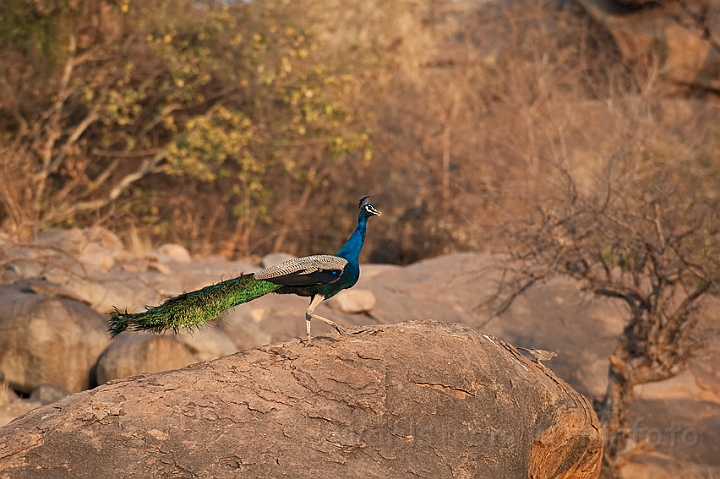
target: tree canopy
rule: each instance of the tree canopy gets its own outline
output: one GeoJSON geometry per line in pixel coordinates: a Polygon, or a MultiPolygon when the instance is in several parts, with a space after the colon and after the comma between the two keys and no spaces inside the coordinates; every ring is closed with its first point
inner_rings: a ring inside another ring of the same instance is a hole
{"type": "MultiPolygon", "coordinates": [[[[236,219],[234,234],[228,240],[249,253],[249,231],[259,221],[272,221],[267,204],[279,189],[312,187],[320,170],[342,163],[349,153],[369,161],[372,155],[367,128],[360,115],[345,101],[355,79],[350,65],[328,65],[316,58],[317,43],[311,30],[295,23],[281,2],[232,3],[187,1],[114,2],[45,0],[37,2],[14,0],[1,7],[3,22],[0,41],[8,55],[0,62],[4,80],[0,120],[3,170],[7,170],[2,193],[2,222],[16,229],[82,223],[114,206],[152,224],[156,233],[187,225],[157,216],[174,188],[213,189],[208,199],[216,203],[195,213],[212,214],[223,207],[236,219]]],[[[200,227],[212,227],[206,220],[200,227]]]]}

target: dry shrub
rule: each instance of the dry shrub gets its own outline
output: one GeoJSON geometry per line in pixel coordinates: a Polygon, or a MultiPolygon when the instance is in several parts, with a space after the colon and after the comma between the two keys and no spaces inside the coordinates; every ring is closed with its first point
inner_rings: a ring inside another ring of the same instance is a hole
{"type": "Polygon", "coordinates": [[[604,175],[609,159],[623,151],[670,162],[712,158],[718,151],[718,109],[711,104],[668,97],[669,89],[660,83],[653,58],[640,65],[624,65],[609,35],[573,4],[537,3],[485,4],[479,7],[442,4],[417,21],[424,31],[416,35],[417,45],[407,35],[392,57],[411,56],[397,60],[390,69],[383,66],[368,73],[376,82],[366,84],[370,91],[363,99],[376,97],[374,138],[378,155],[385,160],[376,181],[395,209],[396,226],[381,225],[402,256],[415,258],[452,251],[503,248],[504,239],[496,236],[498,224],[530,214],[528,200],[554,194],[564,185],[564,174],[571,171],[578,188],[590,188],[604,175]],[[435,48],[421,49],[430,42],[435,48]]]}
{"type": "Polygon", "coordinates": [[[3,378],[0,382],[0,406],[1,406],[11,403],[11,395],[9,389],[9,385],[8,381],[3,378]]]}
{"type": "MultiPolygon", "coordinates": [[[[717,112],[700,99],[694,103],[668,97],[652,60],[636,65],[624,64],[610,36],[575,4],[559,2],[440,2],[333,0],[287,2],[266,0],[241,5],[261,23],[273,18],[290,21],[297,31],[312,30],[317,48],[312,51],[313,68],[350,74],[336,93],[348,115],[334,127],[338,132],[311,139],[268,130],[254,151],[257,161],[250,176],[237,165],[205,182],[189,174],[168,176],[167,160],[151,156],[172,137],[172,129],[155,125],[152,106],[165,104],[156,96],[141,105],[149,108],[143,122],[118,125],[108,133],[94,124],[77,141],[81,151],[67,151],[66,166],[52,173],[48,197],[38,203],[37,185],[23,183],[41,176],[16,168],[23,156],[11,148],[2,152],[3,169],[14,169],[17,175],[0,184],[6,224],[55,225],[104,221],[139,244],[172,241],[185,244],[195,253],[241,256],[279,250],[300,254],[336,250],[355,225],[355,200],[366,193],[386,216],[370,230],[366,254],[371,260],[404,263],[445,252],[502,248],[497,226],[510,217],[527,216],[528,198],[550,195],[564,183],[562,171],[571,172],[579,188],[590,188],[604,173],[608,160],[623,150],[672,161],[679,156],[711,162],[718,152],[717,112]],[[367,130],[373,147],[371,160],[363,147],[330,153],[338,137],[351,143],[367,130]],[[98,130],[125,139],[100,148],[92,141],[98,130]],[[145,143],[130,152],[123,150],[128,139],[145,143]],[[127,185],[110,202],[107,193],[119,184],[127,185]],[[282,148],[272,152],[268,146],[281,139],[282,148]],[[98,149],[106,156],[91,156],[98,149]]],[[[272,126],[283,110],[279,92],[262,98],[251,88],[194,107],[190,102],[173,115],[175,125],[184,125],[190,119],[230,100],[243,113],[249,105],[259,105],[252,120],[272,126]]],[[[173,16],[177,31],[192,39],[205,26],[185,10],[173,16]]],[[[136,63],[162,81],[169,72],[137,53],[136,63]]],[[[209,99],[225,77],[216,74],[211,83],[196,86],[209,99]]],[[[133,22],[119,23],[136,43],[147,35],[132,36],[133,22]]],[[[20,128],[8,107],[4,124],[20,128]]],[[[80,108],[73,115],[80,121],[93,110],[80,108]]],[[[3,105],[13,104],[4,87],[3,105]]],[[[60,142],[71,138],[70,129],[61,135],[60,142]]],[[[160,12],[155,23],[168,26],[160,12]]],[[[231,77],[218,60],[212,64],[231,77]]],[[[279,61],[280,49],[271,56],[279,61]]]]}

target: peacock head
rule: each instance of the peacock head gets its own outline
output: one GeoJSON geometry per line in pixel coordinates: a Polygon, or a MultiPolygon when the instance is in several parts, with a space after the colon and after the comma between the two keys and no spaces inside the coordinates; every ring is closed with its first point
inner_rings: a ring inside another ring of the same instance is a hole
{"type": "Polygon", "coordinates": [[[383,214],[377,210],[372,204],[365,202],[369,198],[369,194],[360,199],[359,206],[361,211],[360,216],[366,219],[372,216],[380,216],[383,214]]]}

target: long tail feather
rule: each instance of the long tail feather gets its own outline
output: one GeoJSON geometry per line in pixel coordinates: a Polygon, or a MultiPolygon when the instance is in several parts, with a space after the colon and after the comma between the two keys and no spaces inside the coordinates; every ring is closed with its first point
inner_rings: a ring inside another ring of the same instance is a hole
{"type": "Polygon", "coordinates": [[[281,286],[266,281],[256,280],[252,274],[247,274],[169,299],[162,304],[140,313],[133,314],[116,310],[109,314],[109,332],[113,338],[125,330],[147,330],[155,332],[161,332],[171,328],[175,332],[184,327],[190,328],[195,327],[215,318],[223,311],[239,304],[247,302],[276,290],[281,286]]]}

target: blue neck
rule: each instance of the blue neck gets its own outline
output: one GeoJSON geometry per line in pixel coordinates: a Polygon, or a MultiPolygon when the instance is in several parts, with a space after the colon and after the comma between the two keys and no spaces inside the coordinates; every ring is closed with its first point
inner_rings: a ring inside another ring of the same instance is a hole
{"type": "Polygon", "coordinates": [[[346,259],[349,261],[357,263],[360,251],[361,251],[366,235],[366,231],[367,217],[361,213],[358,219],[358,224],[355,230],[340,251],[338,251],[337,255],[346,259]]]}

